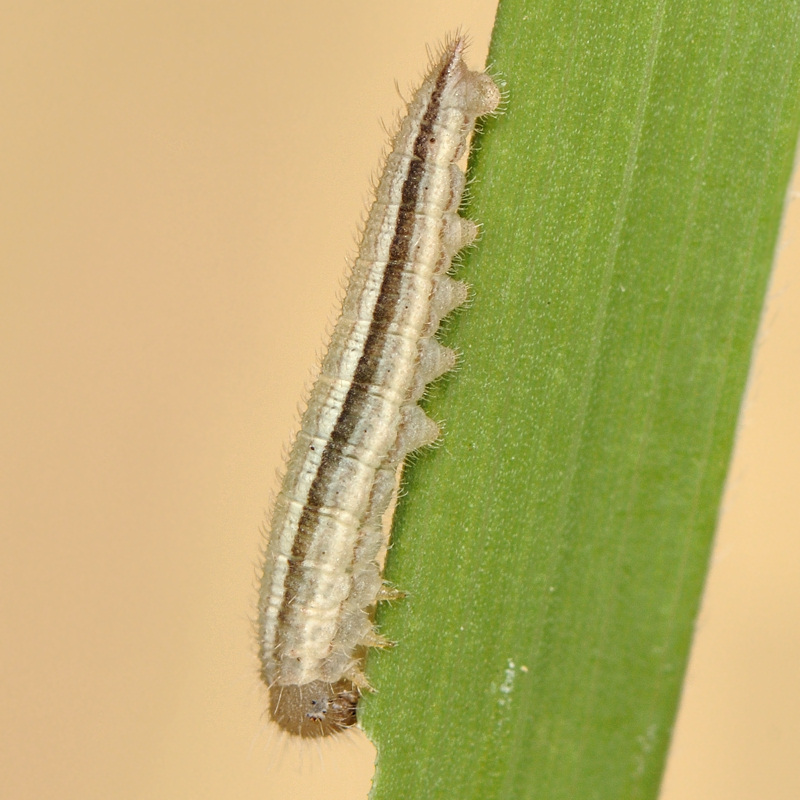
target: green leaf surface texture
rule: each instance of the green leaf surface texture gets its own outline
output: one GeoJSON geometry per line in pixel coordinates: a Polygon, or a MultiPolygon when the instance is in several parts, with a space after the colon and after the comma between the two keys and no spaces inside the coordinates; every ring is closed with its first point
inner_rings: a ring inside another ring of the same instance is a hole
{"type": "Polygon", "coordinates": [[[792,167],[800,118],[800,5],[796,0],[567,2],[508,0],[499,6],[488,66],[507,94],[502,115],[484,122],[470,160],[470,199],[464,214],[483,224],[479,244],[464,255],[455,274],[472,285],[471,302],[447,321],[441,339],[461,352],[461,366],[432,387],[424,406],[446,431],[441,446],[419,454],[406,468],[385,575],[408,596],[379,608],[378,627],[397,646],[370,655],[366,673],[377,691],[362,700],[361,722],[379,750],[372,800],[595,800],[656,798],[670,739],[792,167]]]}

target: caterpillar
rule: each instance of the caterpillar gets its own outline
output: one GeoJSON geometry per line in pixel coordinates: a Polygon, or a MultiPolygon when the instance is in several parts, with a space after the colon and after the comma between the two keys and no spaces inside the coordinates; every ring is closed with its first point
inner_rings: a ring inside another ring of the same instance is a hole
{"type": "Polygon", "coordinates": [[[393,497],[398,472],[408,453],[439,438],[439,427],[417,404],[429,383],[454,367],[455,353],[434,338],[442,318],[466,300],[468,287],[448,276],[453,256],[476,238],[477,224],[458,215],[466,178],[459,165],[477,118],[496,111],[502,95],[488,74],[469,70],[463,62],[464,38],[456,37],[442,48],[402,118],[371,205],[338,320],[288,458],[284,478],[272,512],[265,551],[258,606],[258,644],[262,677],[270,692],[269,708],[272,718],[285,731],[303,737],[327,736],[355,725],[357,698],[369,687],[362,668],[367,648],[387,645],[372,623],[375,604],[394,595],[383,581],[378,557],[387,544],[382,519],[393,497]]]}

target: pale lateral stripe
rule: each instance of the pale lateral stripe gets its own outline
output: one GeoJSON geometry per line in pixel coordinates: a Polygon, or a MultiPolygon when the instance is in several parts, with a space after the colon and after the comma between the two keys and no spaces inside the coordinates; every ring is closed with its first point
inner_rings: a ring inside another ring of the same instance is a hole
{"type": "Polygon", "coordinates": [[[287,464],[283,485],[275,504],[265,559],[259,607],[259,639],[263,678],[270,687],[272,716],[288,731],[306,736],[327,734],[353,723],[358,690],[366,687],[360,660],[362,648],[379,643],[368,614],[379,598],[381,579],[377,559],[386,542],[380,522],[393,494],[397,469],[408,452],[438,437],[438,426],[415,404],[427,383],[454,366],[455,354],[432,339],[442,317],[465,299],[465,288],[447,276],[452,255],[475,237],[476,226],[457,216],[465,179],[457,164],[477,116],[494,111],[500,98],[496,85],[484,74],[467,71],[462,59],[463,39],[449,44],[412,100],[396,135],[368,217],[342,309],[287,464]]]}

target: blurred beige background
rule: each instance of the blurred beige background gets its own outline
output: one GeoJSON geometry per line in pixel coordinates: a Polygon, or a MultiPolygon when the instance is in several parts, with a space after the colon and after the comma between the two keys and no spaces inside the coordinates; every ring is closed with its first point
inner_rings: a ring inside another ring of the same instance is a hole
{"type": "MultiPolygon", "coordinates": [[[[260,526],[297,413],[297,400],[317,355],[385,139],[378,120],[392,121],[401,103],[392,86],[410,87],[427,64],[424,47],[460,25],[473,35],[472,64],[484,63],[495,2],[318,3],[94,2],[6,4],[0,29],[0,205],[0,326],[2,474],[0,560],[0,793],[10,800],[112,798],[362,799],[368,791],[373,752],[362,737],[297,751],[272,737],[263,720],[250,626],[260,526]]],[[[800,202],[790,205],[779,268],[773,282],[663,799],[800,798],[800,545],[800,423],[800,269],[800,202]]]]}

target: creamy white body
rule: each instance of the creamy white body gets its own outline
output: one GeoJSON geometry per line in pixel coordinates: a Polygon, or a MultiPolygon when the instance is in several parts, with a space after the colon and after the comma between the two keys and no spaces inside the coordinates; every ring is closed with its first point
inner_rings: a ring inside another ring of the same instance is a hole
{"type": "Polygon", "coordinates": [[[433,338],[442,318],[466,299],[466,287],[448,276],[453,255],[476,237],[476,226],[458,215],[465,179],[458,164],[477,117],[495,110],[501,97],[496,85],[486,74],[469,71],[462,60],[463,39],[448,44],[413,98],[396,135],[368,217],[339,318],[295,440],[272,515],[262,575],[258,621],[262,677],[270,688],[272,716],[285,730],[307,737],[332,733],[354,723],[358,692],[367,686],[362,669],[364,648],[383,644],[373,630],[372,612],[383,591],[378,557],[386,544],[382,518],[392,498],[398,469],[409,452],[438,438],[439,428],[416,404],[428,383],[453,367],[456,355],[433,338]]]}

